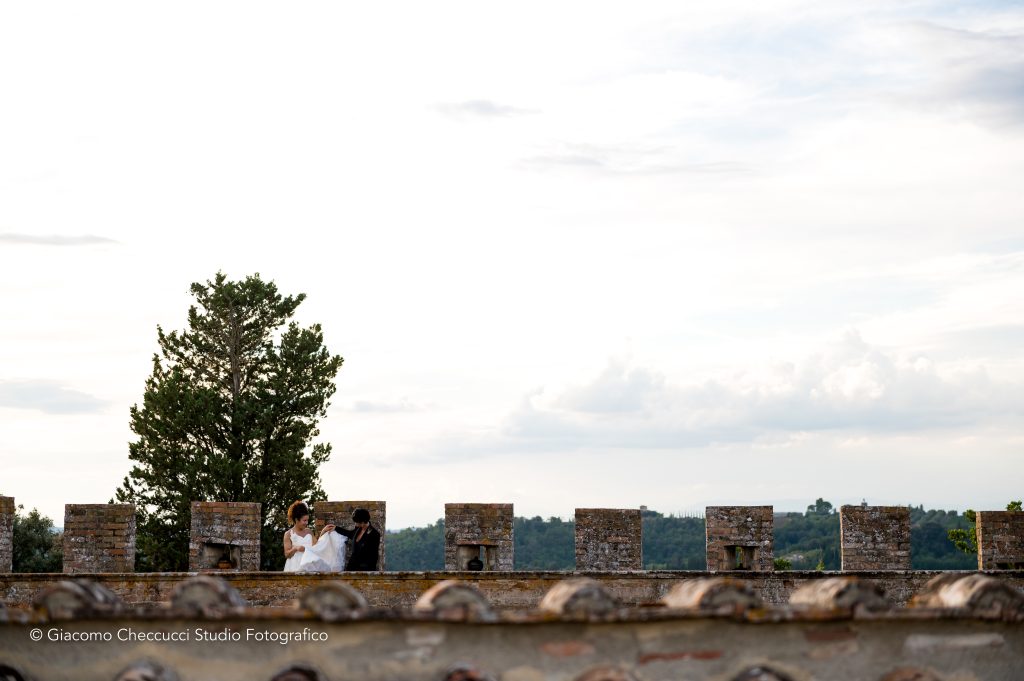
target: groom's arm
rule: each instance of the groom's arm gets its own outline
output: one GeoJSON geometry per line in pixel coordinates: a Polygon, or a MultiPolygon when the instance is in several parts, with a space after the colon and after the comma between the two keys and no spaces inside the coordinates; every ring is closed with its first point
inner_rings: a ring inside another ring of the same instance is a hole
{"type": "Polygon", "coordinates": [[[337,532],[348,538],[352,538],[356,532],[356,528],[349,530],[336,526],[334,529],[337,532]]]}

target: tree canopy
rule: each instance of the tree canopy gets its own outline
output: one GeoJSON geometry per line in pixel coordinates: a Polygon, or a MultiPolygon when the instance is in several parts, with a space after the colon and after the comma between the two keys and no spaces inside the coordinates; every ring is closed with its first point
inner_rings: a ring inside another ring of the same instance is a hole
{"type": "Polygon", "coordinates": [[[833,505],[829,502],[820,497],[819,497],[814,504],[807,506],[806,515],[828,515],[833,513],[833,505]]]}
{"type": "Polygon", "coordinates": [[[41,573],[61,572],[63,563],[62,535],[55,531],[52,519],[43,515],[35,508],[26,514],[22,512],[25,506],[18,504],[13,523],[12,571],[16,573],[41,573]]]}
{"type": "Polygon", "coordinates": [[[130,426],[137,439],[129,444],[129,458],[134,464],[115,494],[117,501],[137,505],[137,570],[187,570],[191,501],[237,501],[262,503],[262,568],[279,570],[283,562],[279,533],[285,526],[285,510],[293,500],[323,498],[318,469],[330,458],[331,444],[311,442],[319,435],[318,421],[325,416],[343,358],[328,353],[319,324],[303,327],[291,319],[306,295],[282,296],[273,281],[263,281],[258,274],[233,282],[220,272],[212,281],[191,284],[190,292],[196,303],[189,308],[187,329],[167,333],[157,326],[158,346],[141,404],[130,409],[130,426]]]}

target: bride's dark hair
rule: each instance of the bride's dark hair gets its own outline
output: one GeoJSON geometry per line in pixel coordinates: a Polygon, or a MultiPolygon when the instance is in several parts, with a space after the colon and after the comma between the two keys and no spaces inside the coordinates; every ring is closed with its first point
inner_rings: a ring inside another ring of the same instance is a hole
{"type": "Polygon", "coordinates": [[[308,506],[303,501],[299,500],[292,503],[287,510],[288,521],[294,524],[299,519],[310,514],[308,506]]]}

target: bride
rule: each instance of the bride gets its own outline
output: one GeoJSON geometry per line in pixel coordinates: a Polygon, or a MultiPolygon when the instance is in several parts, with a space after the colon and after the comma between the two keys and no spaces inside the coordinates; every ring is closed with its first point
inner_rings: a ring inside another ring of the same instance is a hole
{"type": "Polygon", "coordinates": [[[345,537],[333,531],[317,536],[309,528],[309,508],[303,501],[296,501],[288,509],[288,519],[292,526],[284,534],[284,553],[287,560],[284,567],[284,572],[334,572],[343,570],[345,553],[345,537]]]}

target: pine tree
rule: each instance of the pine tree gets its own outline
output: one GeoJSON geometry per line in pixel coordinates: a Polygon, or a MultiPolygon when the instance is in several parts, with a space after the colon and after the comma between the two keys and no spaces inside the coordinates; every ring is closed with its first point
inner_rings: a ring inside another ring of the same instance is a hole
{"type": "Polygon", "coordinates": [[[324,498],[318,471],[332,453],[330,444],[312,444],[335,389],[334,380],[343,360],[325,349],[320,325],[303,328],[291,319],[305,295],[283,297],[273,282],[265,282],[256,274],[236,283],[219,272],[213,281],[192,284],[190,291],[197,303],[189,308],[187,330],[167,333],[157,327],[159,352],[155,355],[141,405],[130,409],[130,425],[137,439],[129,444],[129,459],[135,463],[116,493],[117,502],[136,504],[137,540],[137,570],[187,570],[191,501],[237,501],[262,503],[262,569],[280,569],[284,561],[279,541],[287,506],[294,500],[324,498]]]}

